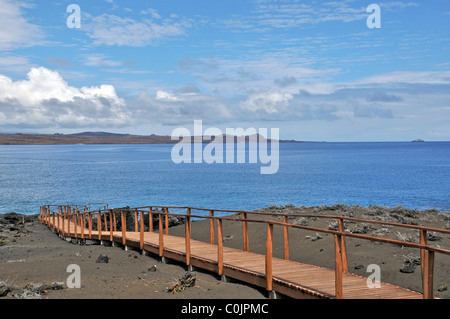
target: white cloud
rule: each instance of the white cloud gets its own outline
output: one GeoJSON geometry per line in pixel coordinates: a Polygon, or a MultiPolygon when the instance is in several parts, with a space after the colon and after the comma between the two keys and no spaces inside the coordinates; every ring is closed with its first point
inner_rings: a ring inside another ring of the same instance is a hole
{"type": "Polygon", "coordinates": [[[167,101],[179,101],[180,99],[174,95],[168,92],[162,91],[163,90],[158,90],[156,93],[156,100],[167,101]]]}
{"type": "Polygon", "coordinates": [[[385,2],[379,3],[380,7],[384,10],[394,11],[401,10],[402,10],[409,7],[417,7],[420,5],[416,2],[409,2],[395,1],[391,1],[389,2],[385,2]]]}
{"type": "Polygon", "coordinates": [[[168,19],[162,20],[158,20],[158,23],[148,19],[143,19],[140,21],[131,18],[121,17],[110,14],[104,14],[94,17],[86,14],[87,21],[84,28],[87,30],[88,36],[94,40],[94,44],[99,45],[131,46],[136,47],[145,46],[153,44],[157,41],[170,37],[179,36],[185,34],[185,29],[189,27],[189,23],[185,21],[173,21],[168,19]]]}
{"type": "Polygon", "coordinates": [[[92,54],[88,55],[85,55],[85,65],[92,66],[111,67],[120,66],[123,64],[120,62],[111,60],[103,54],[92,54]]]}
{"type": "Polygon", "coordinates": [[[249,94],[273,88],[275,79],[291,79],[291,84],[287,86],[285,91],[291,93],[295,93],[297,89],[296,83],[317,83],[319,79],[336,74],[339,70],[330,68],[326,69],[322,69],[310,67],[310,60],[288,52],[274,52],[263,54],[257,51],[255,52],[250,52],[245,56],[236,56],[232,58],[200,59],[185,58],[180,61],[179,66],[181,71],[191,73],[201,85],[211,91],[218,91],[222,94],[232,95],[243,94],[249,94]]]}
{"type": "Polygon", "coordinates": [[[368,77],[357,82],[363,84],[390,84],[394,83],[425,84],[448,84],[450,81],[450,71],[400,71],[387,73],[368,77]]]}
{"type": "Polygon", "coordinates": [[[130,102],[130,107],[135,118],[142,122],[146,122],[161,123],[167,125],[191,123],[193,120],[200,119],[207,121],[220,122],[229,120],[234,118],[234,116],[229,108],[221,97],[215,95],[200,93],[193,93],[192,87],[189,91],[182,88],[176,92],[172,93],[161,90],[157,91],[154,98],[146,91],[141,91],[138,97],[132,102],[130,102]]]}
{"type": "Polygon", "coordinates": [[[146,15],[150,15],[153,19],[160,19],[162,18],[159,14],[156,9],[150,8],[146,10],[142,10],[141,13],[142,14],[146,15]]]}
{"type": "Polygon", "coordinates": [[[262,111],[268,114],[271,114],[283,112],[288,108],[290,102],[293,98],[292,94],[272,91],[263,92],[252,94],[248,97],[246,101],[242,102],[240,105],[241,108],[247,111],[256,112],[262,111]]]}
{"type": "Polygon", "coordinates": [[[349,22],[361,20],[367,18],[366,6],[360,5],[351,6],[352,1],[346,1],[324,2],[316,3],[314,2],[306,3],[298,1],[285,1],[270,0],[266,1],[255,1],[255,8],[251,13],[238,15],[218,21],[227,28],[238,30],[267,31],[267,29],[295,28],[305,24],[314,24],[328,22],[332,21],[349,22]]]}
{"type": "Polygon", "coordinates": [[[34,68],[27,74],[27,79],[15,81],[5,75],[0,75],[0,125],[39,126],[50,126],[63,127],[74,126],[79,127],[116,125],[117,126],[129,124],[130,117],[124,100],[118,97],[113,86],[104,84],[99,86],[78,88],[71,86],[63,79],[59,73],[42,67],[34,68]]]}
{"type": "Polygon", "coordinates": [[[29,58],[27,57],[17,55],[9,54],[10,53],[2,54],[0,52],[0,69],[4,72],[9,72],[18,73],[22,74],[29,70],[32,64],[29,58]]]}
{"type": "Polygon", "coordinates": [[[7,0],[0,0],[0,51],[33,46],[41,44],[45,36],[40,27],[27,21],[27,20],[23,15],[21,9],[29,7],[25,3],[7,0]]]}

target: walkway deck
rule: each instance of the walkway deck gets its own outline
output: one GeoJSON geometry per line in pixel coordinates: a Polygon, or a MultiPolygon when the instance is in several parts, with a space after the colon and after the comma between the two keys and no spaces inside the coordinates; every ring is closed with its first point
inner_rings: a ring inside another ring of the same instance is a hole
{"type": "MultiPolygon", "coordinates": [[[[335,298],[335,270],[325,268],[277,258],[272,258],[272,265],[273,272],[272,277],[273,291],[295,298],[335,298]]],[[[223,275],[247,283],[262,287],[266,287],[267,282],[265,273],[266,261],[264,255],[231,248],[223,247],[223,275]]],[[[367,278],[348,273],[344,273],[342,277],[343,287],[343,298],[350,299],[422,299],[423,294],[382,282],[380,288],[367,288],[367,278]]],[[[186,262],[186,242],[184,237],[179,237],[163,234],[163,250],[159,251],[160,235],[156,232],[144,232],[143,237],[143,249],[148,252],[159,255],[182,262],[186,262]]],[[[190,265],[217,273],[218,269],[218,245],[211,244],[190,239],[190,265]]],[[[91,239],[110,241],[112,233],[113,242],[123,245],[123,233],[118,231],[103,231],[99,237],[98,231],[91,230],[91,239]]],[[[89,229],[83,229],[78,225],[75,231],[75,224],[71,221],[65,220],[65,232],[70,228],[68,237],[89,239],[89,229]]],[[[140,248],[141,242],[141,233],[126,231],[126,246],[140,248]]],[[[48,218],[48,227],[53,228],[53,219],[48,218]]],[[[54,227],[58,227],[56,221],[54,227]]]]}

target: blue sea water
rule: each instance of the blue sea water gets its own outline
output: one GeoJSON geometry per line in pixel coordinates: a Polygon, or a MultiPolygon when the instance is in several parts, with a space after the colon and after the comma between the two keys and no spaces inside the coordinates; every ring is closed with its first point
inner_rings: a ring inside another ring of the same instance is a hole
{"type": "Polygon", "coordinates": [[[401,205],[414,209],[434,208],[450,211],[450,142],[432,142],[418,143],[404,142],[374,143],[280,143],[279,171],[272,175],[260,175],[261,163],[227,164],[174,164],[171,158],[172,145],[135,145],[0,145],[0,213],[13,212],[32,214],[38,213],[40,204],[84,204],[90,202],[108,202],[111,207],[159,205],[171,205],[221,209],[242,209],[251,210],[275,204],[280,205],[291,204],[308,206],[339,203],[367,206],[371,204],[389,206],[401,205]]]}

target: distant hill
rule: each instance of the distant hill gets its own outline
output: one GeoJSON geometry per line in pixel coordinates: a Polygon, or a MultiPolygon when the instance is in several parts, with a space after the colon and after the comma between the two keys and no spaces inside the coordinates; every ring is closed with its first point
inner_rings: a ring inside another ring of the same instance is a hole
{"type": "MultiPolygon", "coordinates": [[[[113,137],[118,138],[127,136],[130,134],[121,134],[105,132],[83,132],[81,133],[68,134],[66,135],[64,136],[72,137],[89,137],[102,138],[106,137],[108,138],[113,137]]],[[[58,134],[63,136],[65,135],[60,134],[58,134]]]]}
{"type": "MultiPolygon", "coordinates": [[[[105,132],[80,132],[82,133],[66,134],[57,133],[53,134],[24,134],[20,133],[12,134],[0,134],[0,145],[31,145],[54,144],[172,144],[177,143],[182,139],[172,140],[171,136],[157,135],[141,135],[121,134],[105,132]]],[[[216,137],[216,141],[222,139],[223,143],[227,140],[226,135],[216,137]]],[[[256,134],[256,141],[267,140],[258,134],[256,134]]],[[[301,141],[287,140],[281,140],[278,142],[284,142],[295,143],[301,141]]],[[[204,138],[203,142],[208,144],[212,140],[204,138]]],[[[250,137],[246,136],[245,141],[246,143],[255,136],[250,137]]],[[[241,140],[234,136],[234,143],[241,140]]],[[[191,141],[194,142],[194,137],[191,137],[191,141]]]]}

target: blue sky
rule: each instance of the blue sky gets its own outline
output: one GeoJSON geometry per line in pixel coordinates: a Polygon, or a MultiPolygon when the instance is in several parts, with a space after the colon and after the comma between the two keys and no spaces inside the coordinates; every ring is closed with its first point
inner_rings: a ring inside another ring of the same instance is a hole
{"type": "Polygon", "coordinates": [[[169,134],[177,127],[193,128],[193,120],[202,120],[205,127],[279,128],[281,138],[304,140],[337,141],[407,141],[417,138],[429,140],[450,140],[450,3],[446,0],[414,1],[356,1],[244,0],[217,1],[209,0],[122,1],[118,0],[64,1],[0,0],[0,132],[67,133],[85,131],[104,131],[137,134],[169,134]],[[381,28],[368,29],[366,21],[370,14],[366,9],[371,4],[378,4],[381,9],[381,28]],[[70,4],[77,4],[81,10],[81,28],[68,28],[66,21],[71,13],[66,10],[70,4]]]}

